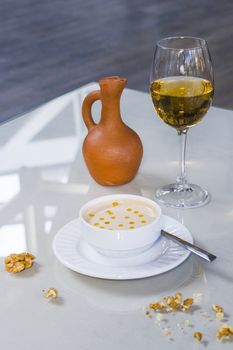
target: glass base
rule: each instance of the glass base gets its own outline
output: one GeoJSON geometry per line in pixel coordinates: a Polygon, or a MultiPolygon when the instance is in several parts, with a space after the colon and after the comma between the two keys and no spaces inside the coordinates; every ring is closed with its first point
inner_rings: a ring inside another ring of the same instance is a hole
{"type": "Polygon", "coordinates": [[[155,197],[157,201],[165,205],[178,208],[195,208],[200,207],[208,203],[210,198],[208,192],[197,185],[191,184],[187,184],[183,186],[177,183],[173,184],[167,185],[160,188],[156,191],[155,197]]]}

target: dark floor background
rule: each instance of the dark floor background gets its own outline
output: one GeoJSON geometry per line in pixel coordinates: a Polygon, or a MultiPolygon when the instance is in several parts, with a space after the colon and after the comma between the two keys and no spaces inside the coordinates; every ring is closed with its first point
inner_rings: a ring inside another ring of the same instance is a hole
{"type": "Polygon", "coordinates": [[[214,105],[233,109],[233,0],[198,0],[192,1],[182,0],[27,0],[0,0],[0,120],[22,113],[42,103],[91,81],[97,81],[100,77],[115,74],[124,76],[128,78],[128,87],[148,92],[148,80],[151,61],[155,43],[162,37],[173,35],[189,35],[203,37],[208,41],[214,65],[216,89],[214,105]]]}

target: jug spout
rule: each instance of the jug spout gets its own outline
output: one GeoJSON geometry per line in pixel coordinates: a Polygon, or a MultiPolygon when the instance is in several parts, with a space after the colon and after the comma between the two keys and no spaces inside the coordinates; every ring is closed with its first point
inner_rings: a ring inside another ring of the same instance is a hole
{"type": "Polygon", "coordinates": [[[107,77],[100,80],[99,81],[102,97],[107,99],[110,98],[120,98],[121,95],[124,88],[125,88],[127,81],[127,79],[119,77],[120,76],[109,76],[111,77],[107,77]]]}

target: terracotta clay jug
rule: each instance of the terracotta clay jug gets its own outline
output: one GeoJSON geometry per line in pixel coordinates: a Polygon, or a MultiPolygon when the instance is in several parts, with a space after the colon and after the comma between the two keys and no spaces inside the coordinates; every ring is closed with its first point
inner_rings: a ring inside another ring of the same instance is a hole
{"type": "Polygon", "coordinates": [[[137,133],[127,126],[122,120],[120,112],[120,97],[128,80],[116,76],[112,76],[99,80],[100,90],[89,93],[84,100],[82,108],[83,119],[88,130],[88,134],[85,139],[83,145],[83,155],[87,166],[92,177],[101,185],[111,186],[124,184],[132,180],[136,174],[142,158],[143,149],[141,141],[137,133]],[[92,105],[96,100],[101,100],[102,106],[100,122],[96,124],[93,119],[91,112],[92,105]]]}

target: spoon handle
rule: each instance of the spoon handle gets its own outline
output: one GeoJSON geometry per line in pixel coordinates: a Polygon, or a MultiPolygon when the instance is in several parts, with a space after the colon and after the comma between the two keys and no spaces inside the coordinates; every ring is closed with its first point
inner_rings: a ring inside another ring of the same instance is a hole
{"type": "Polygon", "coordinates": [[[161,230],[161,234],[162,236],[171,240],[180,245],[186,249],[199,256],[210,262],[211,262],[217,258],[216,256],[203,249],[184,240],[174,235],[163,230],[161,230]]]}

